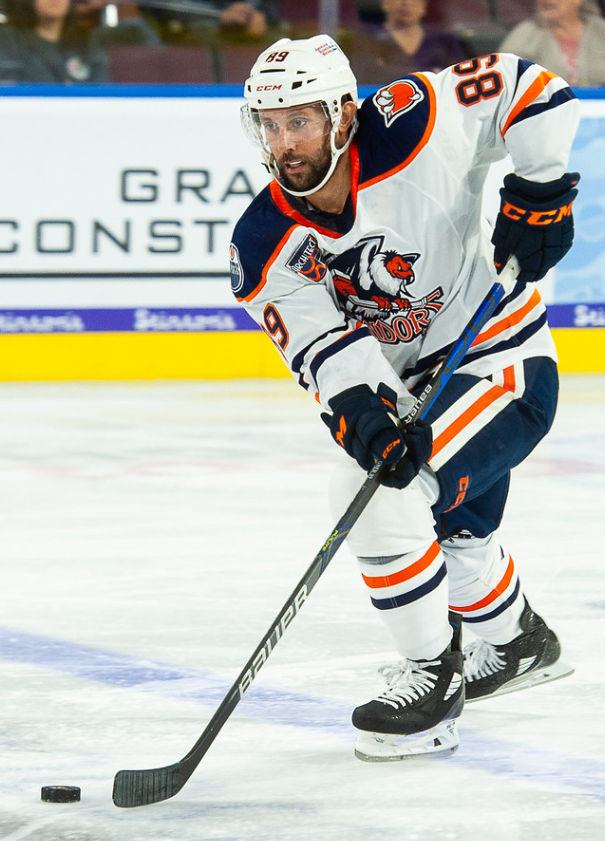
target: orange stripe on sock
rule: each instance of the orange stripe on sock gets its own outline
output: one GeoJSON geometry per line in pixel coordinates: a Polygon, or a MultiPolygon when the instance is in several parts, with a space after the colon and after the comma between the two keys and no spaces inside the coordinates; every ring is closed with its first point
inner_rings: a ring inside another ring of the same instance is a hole
{"type": "Polygon", "coordinates": [[[362,578],[368,587],[375,589],[396,585],[412,578],[427,569],[439,554],[441,550],[439,545],[435,540],[432,544],[427,552],[418,560],[404,569],[391,575],[385,576],[367,576],[362,574],[362,578]]]}
{"type": "Polygon", "coordinates": [[[438,453],[477,416],[502,395],[503,389],[498,386],[494,386],[473,404],[464,412],[438,436],[434,441],[431,455],[431,459],[438,453]]]}
{"type": "Polygon", "coordinates": [[[536,79],[521,98],[509,116],[502,130],[502,136],[504,136],[512,123],[520,113],[527,106],[541,94],[551,80],[555,78],[555,74],[549,71],[543,71],[536,79]]]}
{"type": "Polygon", "coordinates": [[[539,291],[535,290],[527,302],[521,308],[495,324],[484,332],[480,333],[474,341],[472,346],[475,347],[502,333],[507,329],[520,323],[527,314],[541,302],[539,291]]]}
{"type": "Polygon", "coordinates": [[[509,562],[505,573],[502,579],[486,597],[479,601],[467,606],[463,607],[450,606],[450,610],[463,613],[478,610],[491,604],[499,597],[503,595],[510,584],[515,572],[514,562],[509,554],[509,562]]]}

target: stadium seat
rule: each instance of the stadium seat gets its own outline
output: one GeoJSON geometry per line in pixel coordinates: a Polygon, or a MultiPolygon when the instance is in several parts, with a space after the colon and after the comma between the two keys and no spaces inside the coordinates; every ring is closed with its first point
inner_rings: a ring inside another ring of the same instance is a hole
{"type": "Polygon", "coordinates": [[[243,84],[248,77],[252,66],[258,57],[262,49],[256,46],[223,45],[221,52],[221,62],[220,81],[230,84],[243,84]]]}
{"type": "Polygon", "coordinates": [[[175,46],[157,47],[114,45],[107,48],[111,81],[118,83],[179,84],[207,84],[216,82],[215,59],[212,51],[199,47],[185,47],[175,46]]]}

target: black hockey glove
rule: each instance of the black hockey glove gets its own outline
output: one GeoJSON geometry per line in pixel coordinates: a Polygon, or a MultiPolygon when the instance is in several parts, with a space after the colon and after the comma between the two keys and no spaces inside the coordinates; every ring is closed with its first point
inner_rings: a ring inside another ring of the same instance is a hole
{"type": "Polygon", "coordinates": [[[573,218],[571,209],[578,192],[575,188],[580,178],[579,172],[565,174],[559,179],[545,183],[529,181],[514,174],[508,174],[504,179],[504,187],[500,190],[501,204],[492,237],[494,247],[494,262],[499,273],[512,253],[517,259],[521,269],[518,279],[523,282],[533,282],[539,280],[564,257],[571,247],[574,234],[573,218]]]}
{"type": "Polygon", "coordinates": [[[396,407],[397,393],[381,382],[375,394],[367,384],[356,385],[337,395],[328,402],[333,414],[324,413],[321,417],[328,426],[335,441],[368,472],[377,460],[394,466],[383,481],[386,486],[398,488],[406,487],[417,474],[430,455],[432,446],[432,436],[430,426],[421,422],[405,427],[400,424],[396,407]]]}

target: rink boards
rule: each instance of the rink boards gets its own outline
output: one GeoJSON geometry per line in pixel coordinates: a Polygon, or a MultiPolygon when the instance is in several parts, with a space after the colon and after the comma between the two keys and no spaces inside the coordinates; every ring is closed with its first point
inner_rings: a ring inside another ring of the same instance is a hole
{"type": "MultiPolygon", "coordinates": [[[[0,88],[0,182],[3,194],[0,222],[0,380],[138,379],[280,377],[289,375],[272,344],[233,299],[229,286],[228,248],[233,225],[267,179],[256,151],[242,136],[239,124],[240,89],[228,87],[101,86],[71,89],[49,85],[0,88]]],[[[563,371],[605,371],[605,174],[605,97],[597,91],[579,91],[583,115],[568,168],[582,172],[581,191],[575,206],[576,246],[539,289],[547,304],[563,371]]],[[[486,190],[486,213],[497,210],[497,189],[509,165],[505,162],[493,170],[486,190]]]]}

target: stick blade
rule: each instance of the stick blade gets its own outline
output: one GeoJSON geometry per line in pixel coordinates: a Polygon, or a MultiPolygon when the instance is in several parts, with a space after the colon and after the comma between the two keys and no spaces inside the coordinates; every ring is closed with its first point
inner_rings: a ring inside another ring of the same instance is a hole
{"type": "Polygon", "coordinates": [[[181,764],[177,764],[156,769],[142,770],[121,770],[115,775],[113,791],[113,801],[115,805],[122,808],[137,807],[163,801],[172,797],[180,791],[190,775],[183,774],[181,764]]]}

